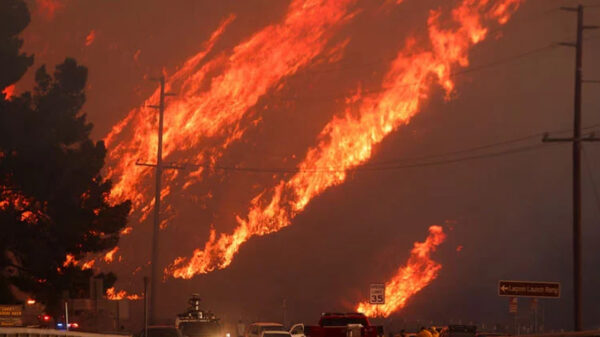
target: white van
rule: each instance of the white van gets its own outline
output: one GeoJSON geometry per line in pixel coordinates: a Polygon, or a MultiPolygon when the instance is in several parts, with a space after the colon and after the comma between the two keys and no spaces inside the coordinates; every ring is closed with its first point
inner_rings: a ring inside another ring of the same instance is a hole
{"type": "Polygon", "coordinates": [[[267,331],[286,331],[283,325],[279,323],[260,322],[256,322],[247,326],[246,330],[245,337],[261,337],[262,332],[267,331]]]}

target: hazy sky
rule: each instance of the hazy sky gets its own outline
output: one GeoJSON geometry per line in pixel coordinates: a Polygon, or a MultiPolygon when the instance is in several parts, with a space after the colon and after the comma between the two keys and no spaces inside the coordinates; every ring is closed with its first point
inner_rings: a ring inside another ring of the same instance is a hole
{"type": "MultiPolygon", "coordinates": [[[[352,174],[343,185],[332,188],[311,202],[290,227],[272,235],[250,239],[229,268],[189,280],[167,280],[163,288],[160,314],[167,318],[182,310],[188,294],[199,291],[208,307],[230,318],[281,320],[281,299],[287,299],[289,320],[313,322],[323,310],[348,310],[367,294],[369,283],[386,280],[405,262],[413,242],[426,238],[428,225],[452,222],[454,228],[434,258],[444,265],[438,279],[411,300],[405,310],[393,315],[393,319],[477,322],[509,322],[507,299],[497,297],[497,282],[501,279],[560,281],[564,287],[562,299],[542,301],[548,328],[571,327],[571,146],[564,144],[525,152],[448,164],[352,174]]],[[[172,1],[148,0],[64,0],[52,17],[31,0],[32,23],[25,33],[25,50],[35,54],[37,67],[43,63],[53,65],[70,55],[89,68],[88,100],[84,108],[94,126],[93,137],[101,140],[113,125],[151,94],[157,85],[144,79],[165,69],[169,74],[197,51],[220,22],[233,12],[237,17],[214,48],[213,56],[226,51],[266,25],[280,21],[290,1],[279,0],[182,0],[172,1]],[[86,38],[94,30],[93,43],[86,47],[86,38]]],[[[394,161],[461,150],[556,130],[570,130],[572,122],[574,51],[568,48],[549,48],[526,56],[522,55],[558,42],[574,40],[575,14],[556,10],[560,6],[578,3],[566,0],[527,0],[511,21],[471,52],[472,71],[456,77],[457,91],[448,101],[438,88],[412,123],[389,136],[376,150],[372,162],[394,161]]],[[[386,1],[360,0],[358,17],[338,32],[332,43],[352,38],[340,63],[310,66],[283,82],[283,91],[263,99],[252,112],[263,120],[223,156],[222,163],[282,167],[282,158],[295,154],[300,159],[332,116],[343,111],[343,96],[361,84],[365,89],[376,88],[391,59],[409,36],[423,37],[428,10],[452,1],[434,0],[405,1],[403,5],[379,6],[386,1]],[[275,95],[293,95],[300,97],[283,101],[275,95]]],[[[163,264],[204,244],[211,224],[228,233],[235,224],[235,214],[244,215],[250,199],[275,179],[269,174],[231,172],[215,174],[186,194],[177,195],[169,201],[178,213],[163,233],[163,264]],[[202,198],[210,191],[212,199],[202,198]]],[[[586,144],[583,171],[584,326],[600,329],[599,282],[600,200],[595,198],[592,177],[600,189],[600,144],[586,144]]],[[[134,234],[122,240],[123,263],[110,266],[120,277],[119,287],[139,292],[145,269],[131,276],[136,266],[148,261],[150,222],[137,224],[133,218],[134,234]]],[[[584,55],[584,79],[600,79],[600,32],[588,31],[584,55]]],[[[584,86],[583,126],[600,123],[600,85],[584,86]]],[[[541,144],[539,137],[482,150],[482,154],[541,144]]],[[[585,15],[586,24],[600,24],[600,8],[590,8],[585,15]]],[[[31,70],[17,90],[25,90],[33,75],[31,70]]],[[[522,309],[526,311],[529,302],[522,300],[522,309]]],[[[589,0],[583,4],[600,4],[589,0]]]]}

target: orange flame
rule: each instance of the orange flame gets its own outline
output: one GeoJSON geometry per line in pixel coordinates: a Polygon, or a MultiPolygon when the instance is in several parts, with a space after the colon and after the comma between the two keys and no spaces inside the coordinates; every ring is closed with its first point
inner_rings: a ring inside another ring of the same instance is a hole
{"type": "MultiPolygon", "coordinates": [[[[351,17],[347,9],[357,0],[293,0],[282,23],[269,25],[227,53],[223,53],[203,64],[201,62],[214,45],[230,20],[223,23],[206,44],[205,49],[187,61],[166,83],[167,90],[177,92],[176,96],[169,99],[165,112],[163,157],[169,157],[193,151],[195,160],[202,163],[212,162],[221,155],[222,151],[244,134],[246,127],[241,124],[244,117],[260,98],[273,89],[284,79],[296,73],[324,50],[335,29],[351,17]]],[[[115,182],[110,198],[117,201],[127,199],[132,200],[135,209],[149,211],[148,191],[141,181],[152,172],[152,168],[135,165],[136,161],[155,161],[157,149],[157,112],[149,108],[134,109],[105,139],[107,146],[112,149],[109,154],[110,169],[107,176],[115,182]],[[120,141],[113,147],[118,137],[120,141]]],[[[157,90],[145,103],[155,105],[160,97],[157,90]]],[[[188,180],[197,181],[202,176],[200,171],[191,173],[188,180]]],[[[169,170],[164,178],[171,182],[177,174],[169,170]]]]}
{"type": "Polygon", "coordinates": [[[222,233],[219,237],[213,229],[203,249],[196,249],[191,258],[177,258],[165,272],[179,278],[190,278],[197,274],[206,273],[229,266],[241,245],[253,236],[260,236],[275,232],[289,225],[293,217],[303,210],[310,201],[325,190],[344,182],[349,171],[366,162],[371,156],[375,145],[379,143],[389,134],[410,121],[430,92],[432,83],[437,80],[449,95],[454,89],[454,83],[451,78],[451,69],[457,65],[465,68],[469,64],[467,54],[470,47],[480,42],[486,37],[487,30],[482,23],[484,17],[491,17],[502,24],[502,18],[513,14],[504,4],[514,3],[514,0],[500,0],[491,6],[489,0],[463,0],[459,6],[452,11],[452,20],[456,24],[454,29],[441,29],[440,24],[440,11],[432,11],[428,21],[430,45],[429,50],[418,48],[416,39],[409,39],[404,49],[400,51],[383,80],[381,94],[363,98],[358,107],[348,107],[342,116],[333,118],[321,132],[317,146],[309,149],[304,159],[298,166],[299,171],[286,181],[282,180],[271,191],[262,193],[253,199],[246,218],[237,218],[238,225],[232,234],[222,233]]]}
{"type": "Polygon", "coordinates": [[[95,263],[95,260],[91,260],[84,262],[75,259],[74,255],[70,253],[66,255],[65,260],[62,265],[63,267],[67,267],[71,266],[76,267],[74,266],[79,266],[81,270],[92,269],[95,263]]]}
{"type": "Polygon", "coordinates": [[[83,270],[92,269],[95,263],[95,260],[89,260],[81,265],[81,269],[83,270]]]}
{"type": "Polygon", "coordinates": [[[64,262],[63,263],[63,267],[67,267],[71,265],[75,266],[78,262],[72,254],[67,254],[64,262]]]}
{"type": "Polygon", "coordinates": [[[431,255],[441,243],[443,243],[446,237],[441,226],[431,226],[429,229],[429,234],[427,238],[424,242],[415,242],[409,258],[406,265],[400,267],[390,281],[385,283],[385,304],[381,305],[372,305],[368,301],[362,302],[357,306],[356,310],[372,317],[377,316],[387,317],[394,312],[405,307],[407,300],[436,279],[442,266],[431,259],[431,255]]]}
{"type": "Polygon", "coordinates": [[[138,300],[142,299],[142,296],[137,294],[129,294],[125,291],[124,290],[116,291],[114,287],[113,287],[106,289],[106,295],[107,299],[112,300],[121,300],[125,299],[134,300],[138,300]]]}
{"type": "Polygon", "coordinates": [[[107,263],[110,263],[114,261],[114,256],[119,249],[118,245],[117,247],[116,245],[113,249],[106,253],[104,257],[104,261],[107,263]]]}
{"type": "Polygon", "coordinates": [[[96,33],[95,30],[92,29],[88,35],[86,36],[85,45],[86,46],[90,46],[94,41],[96,37],[96,33]]]}
{"type": "Polygon", "coordinates": [[[130,226],[123,228],[120,233],[121,236],[127,235],[131,233],[133,230],[134,229],[130,226]]]}
{"type": "Polygon", "coordinates": [[[14,84],[12,84],[3,89],[2,94],[4,95],[5,99],[6,100],[10,100],[15,94],[16,85],[14,84]]]}

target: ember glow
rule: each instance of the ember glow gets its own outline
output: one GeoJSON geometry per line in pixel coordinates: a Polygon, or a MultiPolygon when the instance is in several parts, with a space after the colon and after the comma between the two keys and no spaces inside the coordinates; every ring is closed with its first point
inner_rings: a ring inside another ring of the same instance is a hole
{"type": "Polygon", "coordinates": [[[356,312],[361,312],[370,317],[380,316],[387,317],[391,314],[405,307],[407,300],[436,279],[442,266],[431,259],[431,255],[441,243],[443,243],[446,237],[441,226],[431,226],[429,229],[429,234],[427,238],[424,242],[415,242],[409,258],[406,265],[400,267],[392,278],[385,283],[385,295],[386,303],[382,305],[373,305],[366,301],[359,304],[356,308],[356,312]]]}
{"type": "Polygon", "coordinates": [[[195,250],[191,258],[178,258],[165,272],[177,278],[187,278],[229,266],[241,245],[253,236],[260,236],[275,232],[291,224],[291,220],[316,196],[331,187],[343,183],[349,171],[364,163],[372,156],[373,148],[389,134],[409,122],[429,95],[433,84],[437,82],[449,95],[456,89],[451,74],[454,67],[467,67],[469,63],[467,55],[470,48],[486,38],[488,30],[484,24],[487,18],[501,24],[505,23],[520,3],[513,0],[463,0],[451,13],[451,22],[440,22],[442,15],[440,10],[431,11],[428,21],[429,33],[429,43],[422,43],[414,38],[409,39],[390,65],[381,85],[381,93],[363,97],[359,92],[357,99],[353,99],[342,115],[335,116],[323,129],[315,147],[309,149],[304,159],[298,166],[298,172],[288,179],[280,181],[275,187],[260,194],[252,200],[246,218],[237,217],[238,225],[231,234],[219,234],[213,229],[204,247],[195,250]]]}
{"type": "Polygon", "coordinates": [[[36,0],[37,9],[40,14],[44,17],[49,20],[53,19],[55,15],[58,10],[64,7],[63,0],[36,0]]]}
{"type": "Polygon", "coordinates": [[[94,41],[96,37],[96,33],[95,30],[91,30],[89,34],[86,36],[85,45],[86,46],[91,46],[94,41]]]}
{"type": "MultiPolygon", "coordinates": [[[[232,142],[238,140],[253,123],[242,124],[242,120],[259,99],[279,84],[284,79],[308,64],[325,49],[335,30],[350,19],[349,9],[356,0],[329,1],[325,0],[293,0],[282,23],[267,26],[230,51],[203,62],[205,57],[232,18],[225,21],[213,34],[202,51],[188,60],[176,73],[168,77],[167,90],[178,94],[168,99],[165,115],[163,156],[172,158],[184,153],[198,163],[214,162],[232,142]]],[[[105,140],[110,152],[108,177],[115,182],[111,197],[114,201],[132,200],[134,208],[146,214],[152,207],[148,185],[142,180],[150,176],[152,168],[135,165],[137,161],[155,162],[157,149],[157,112],[153,109],[141,108],[132,110],[122,122],[115,126],[105,140]]],[[[202,169],[189,173],[189,178],[183,187],[187,187],[202,176],[202,169]]],[[[146,105],[157,104],[160,95],[157,91],[146,101],[146,105]]],[[[169,171],[164,174],[167,182],[172,181],[177,174],[169,171]]]]}
{"type": "Polygon", "coordinates": [[[15,84],[14,84],[7,86],[2,92],[5,98],[5,100],[10,100],[15,94],[15,88],[16,88],[15,84]]]}
{"type": "Polygon", "coordinates": [[[84,270],[91,269],[93,268],[95,264],[95,260],[90,260],[81,264],[81,269],[84,270]]]}
{"type": "Polygon", "coordinates": [[[133,228],[129,226],[124,228],[123,228],[120,233],[121,236],[130,234],[132,232],[133,228]]]}
{"type": "Polygon", "coordinates": [[[132,300],[139,300],[143,297],[137,294],[129,294],[125,291],[124,290],[116,291],[114,287],[113,287],[106,289],[106,295],[107,299],[112,300],[121,300],[125,299],[132,300]]]}
{"type": "Polygon", "coordinates": [[[104,259],[104,260],[106,263],[110,263],[114,261],[115,254],[116,254],[119,249],[118,245],[111,250],[105,254],[104,259]]]}
{"type": "Polygon", "coordinates": [[[63,267],[67,267],[71,265],[75,266],[78,262],[72,254],[67,254],[67,255],[64,262],[63,263],[63,267]]]}

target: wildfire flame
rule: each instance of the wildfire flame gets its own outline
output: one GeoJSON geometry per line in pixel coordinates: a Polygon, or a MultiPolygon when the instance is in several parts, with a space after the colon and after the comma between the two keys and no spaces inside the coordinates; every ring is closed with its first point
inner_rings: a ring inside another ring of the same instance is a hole
{"type": "Polygon", "coordinates": [[[309,149],[304,159],[298,166],[299,171],[287,180],[281,180],[273,189],[263,192],[253,199],[246,218],[237,217],[238,225],[232,234],[223,233],[218,236],[213,228],[208,240],[202,249],[196,249],[191,258],[177,258],[165,272],[179,278],[190,278],[197,274],[206,273],[229,266],[241,245],[253,236],[260,236],[275,232],[289,225],[293,217],[303,210],[310,201],[325,190],[344,182],[349,171],[364,163],[371,157],[374,146],[379,143],[389,134],[411,120],[429,94],[433,83],[437,81],[449,95],[455,89],[450,73],[455,66],[467,67],[469,63],[467,53],[471,47],[485,39],[488,30],[483,24],[484,19],[491,19],[503,24],[518,7],[521,2],[513,0],[463,0],[451,13],[453,28],[443,29],[440,22],[441,10],[432,11],[428,20],[430,48],[419,47],[416,39],[410,39],[392,62],[382,84],[382,89],[379,94],[358,98],[357,108],[348,106],[343,115],[332,119],[321,132],[317,146],[309,149]]]}
{"type": "Polygon", "coordinates": [[[409,258],[406,265],[400,267],[390,281],[385,283],[385,304],[381,305],[373,305],[366,301],[357,305],[356,310],[372,317],[377,316],[387,317],[394,312],[405,307],[407,300],[436,279],[442,266],[431,259],[431,255],[441,243],[443,243],[446,237],[441,226],[431,226],[429,229],[429,234],[427,238],[424,242],[415,242],[409,258]]]}
{"type": "MultiPolygon", "coordinates": [[[[201,62],[210,51],[230,20],[226,20],[213,34],[202,51],[187,61],[184,66],[169,78],[166,84],[167,91],[175,91],[177,95],[169,99],[165,112],[163,157],[172,157],[178,154],[193,153],[193,160],[200,163],[214,162],[230,144],[241,137],[248,126],[241,125],[242,120],[261,97],[276,87],[284,79],[308,64],[326,48],[335,28],[339,27],[351,17],[347,10],[357,0],[293,0],[283,22],[268,26],[238,45],[229,52],[220,54],[207,62],[201,62]]],[[[108,162],[112,164],[107,176],[115,182],[110,197],[117,202],[126,199],[132,200],[135,209],[141,209],[146,215],[152,205],[147,188],[141,181],[152,172],[152,168],[135,165],[138,160],[155,162],[157,150],[157,112],[148,108],[133,109],[124,120],[115,126],[105,140],[107,147],[111,148],[108,162]]],[[[190,173],[184,188],[201,178],[202,169],[190,173]]],[[[157,104],[160,95],[157,90],[145,103],[157,104]]],[[[167,171],[164,178],[168,183],[178,175],[174,171],[167,171]]]]}
{"type": "Polygon", "coordinates": [[[4,95],[5,99],[6,100],[10,100],[15,94],[16,85],[14,84],[12,84],[3,89],[2,94],[4,95]]]}
{"type": "Polygon", "coordinates": [[[93,259],[86,262],[85,262],[81,265],[81,269],[84,270],[91,269],[93,268],[95,264],[95,259],[94,261],[93,259]]]}
{"type": "Polygon", "coordinates": [[[131,233],[133,230],[133,228],[129,226],[124,228],[123,228],[120,233],[121,236],[127,235],[131,234],[131,233]]]}
{"type": "Polygon", "coordinates": [[[70,253],[66,255],[65,260],[62,265],[64,268],[71,266],[75,267],[78,266],[82,270],[92,269],[95,264],[95,260],[93,259],[83,262],[76,259],[74,255],[70,253]]]}
{"type": "Polygon", "coordinates": [[[88,35],[86,37],[85,42],[85,46],[90,46],[94,41],[96,37],[96,33],[95,30],[92,29],[88,35]]]}
{"type": "Polygon", "coordinates": [[[114,287],[113,287],[106,289],[106,295],[107,299],[112,300],[121,300],[125,299],[132,300],[139,300],[143,298],[141,295],[135,294],[129,294],[125,291],[124,290],[116,291],[114,287]]]}
{"type": "Polygon", "coordinates": [[[70,254],[67,254],[63,263],[63,267],[67,267],[71,265],[77,265],[78,261],[75,259],[74,255],[70,254]]]}
{"type": "Polygon", "coordinates": [[[117,252],[119,249],[118,245],[111,250],[105,254],[104,259],[104,260],[106,263],[110,263],[114,261],[114,256],[117,252]]]}

